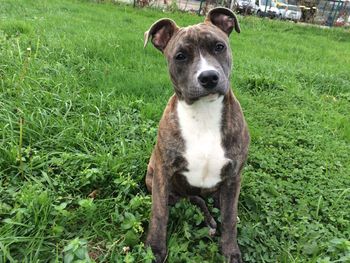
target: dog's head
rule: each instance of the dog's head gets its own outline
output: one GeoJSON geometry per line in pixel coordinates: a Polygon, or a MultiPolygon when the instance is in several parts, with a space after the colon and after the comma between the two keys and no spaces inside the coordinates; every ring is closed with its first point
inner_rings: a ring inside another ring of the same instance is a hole
{"type": "Polygon", "coordinates": [[[233,30],[239,33],[240,29],[237,18],[231,10],[226,8],[214,8],[208,14],[204,22],[199,24],[183,28],[179,28],[173,20],[165,18],[155,22],[145,34],[145,40],[144,45],[146,46],[149,39],[151,39],[153,45],[163,53],[168,61],[169,71],[177,96],[181,99],[186,101],[186,103],[191,104],[198,99],[211,94],[217,94],[222,95],[226,94],[229,89],[229,80],[232,63],[232,57],[228,37],[233,30]]]}

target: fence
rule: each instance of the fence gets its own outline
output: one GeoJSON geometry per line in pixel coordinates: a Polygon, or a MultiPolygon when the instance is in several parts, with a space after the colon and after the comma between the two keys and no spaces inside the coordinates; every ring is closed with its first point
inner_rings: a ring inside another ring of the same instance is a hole
{"type": "Polygon", "coordinates": [[[145,7],[145,6],[158,8],[165,9],[172,11],[178,10],[183,11],[195,13],[202,15],[206,14],[209,9],[216,6],[222,6],[231,7],[231,0],[121,0],[123,1],[127,1],[135,6],[145,7]]]}
{"type": "MultiPolygon", "coordinates": [[[[350,27],[350,0],[289,0],[289,2],[300,7],[302,13],[301,20],[302,22],[328,26],[343,26],[350,27]]],[[[132,5],[135,7],[150,7],[162,9],[166,9],[170,11],[175,11],[177,10],[195,13],[202,15],[206,14],[209,9],[216,6],[225,6],[234,10],[238,1],[250,1],[254,6],[255,0],[111,0],[114,2],[124,2],[132,5]]],[[[276,2],[281,0],[271,0],[276,2]]],[[[102,2],[105,0],[96,0],[102,2]]]]}
{"type": "Polygon", "coordinates": [[[318,5],[318,9],[315,18],[315,23],[328,26],[349,26],[350,22],[350,2],[348,1],[335,0],[331,1],[321,0],[318,5]]]}

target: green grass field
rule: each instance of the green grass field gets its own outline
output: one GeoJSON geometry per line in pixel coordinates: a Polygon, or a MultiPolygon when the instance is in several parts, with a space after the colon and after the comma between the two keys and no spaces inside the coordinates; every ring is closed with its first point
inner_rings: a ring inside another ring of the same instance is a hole
{"type": "MultiPolygon", "coordinates": [[[[122,5],[98,4],[88,1],[47,0],[33,1],[0,0],[0,262],[151,262],[152,253],[143,246],[149,218],[151,199],[145,188],[144,179],[147,163],[156,137],[158,121],[172,91],[165,60],[160,53],[150,45],[143,50],[143,34],[155,20],[164,16],[173,18],[181,27],[204,20],[195,15],[138,9],[122,5]]],[[[233,91],[240,100],[250,129],[252,140],[249,157],[244,173],[239,208],[240,219],[238,238],[245,262],[350,262],[350,32],[339,29],[322,29],[284,22],[259,19],[252,17],[240,17],[242,34],[232,34],[231,41],[235,66],[232,78],[233,91]]],[[[219,252],[218,237],[210,238],[203,224],[203,216],[196,207],[183,200],[170,210],[168,245],[168,262],[215,263],[224,261],[219,252]]],[[[217,219],[220,213],[211,206],[211,210],[217,219]]]]}

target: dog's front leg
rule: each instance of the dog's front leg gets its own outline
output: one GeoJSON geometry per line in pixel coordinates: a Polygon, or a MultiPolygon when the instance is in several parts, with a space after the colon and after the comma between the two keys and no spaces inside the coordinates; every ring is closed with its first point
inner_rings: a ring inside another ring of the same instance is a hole
{"type": "Polygon", "coordinates": [[[169,194],[168,185],[168,178],[164,171],[166,169],[159,167],[160,165],[154,169],[152,185],[152,204],[151,217],[148,234],[147,236],[146,245],[150,246],[156,258],[155,261],[156,263],[160,263],[164,262],[166,255],[166,236],[168,217],[168,198],[169,194]]]}
{"type": "Polygon", "coordinates": [[[235,168],[235,164],[231,163],[226,166],[225,172],[226,181],[220,186],[220,201],[221,219],[222,223],[221,228],[221,247],[223,255],[227,258],[229,263],[242,263],[241,254],[238,246],[237,239],[237,210],[238,200],[240,188],[240,174],[235,168]]]}

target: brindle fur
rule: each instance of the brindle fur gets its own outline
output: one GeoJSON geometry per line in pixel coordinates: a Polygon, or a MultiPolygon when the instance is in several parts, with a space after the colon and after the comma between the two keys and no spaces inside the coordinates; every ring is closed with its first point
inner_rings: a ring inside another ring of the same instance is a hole
{"type": "Polygon", "coordinates": [[[209,12],[205,22],[191,27],[183,28],[178,28],[172,20],[166,19],[160,20],[151,26],[150,30],[145,33],[145,41],[151,38],[155,47],[162,51],[167,59],[171,79],[174,85],[175,94],[170,98],[159,125],[157,141],[149,162],[146,177],[146,184],[148,189],[152,194],[152,212],[146,244],[150,246],[156,257],[155,262],[163,262],[166,257],[166,232],[168,217],[168,206],[174,204],[182,197],[186,197],[193,203],[199,206],[204,214],[207,225],[215,232],[216,222],[210,214],[202,197],[212,195],[221,211],[221,246],[222,252],[227,258],[230,263],[242,261],[236,238],[237,208],[240,185],[240,175],[248,153],[249,135],[240,105],[229,87],[229,80],[232,58],[229,46],[228,36],[234,28],[238,33],[240,29],[236,18],[230,10],[222,8],[217,8],[209,12]],[[184,157],[185,143],[182,137],[177,114],[177,104],[183,99],[187,104],[191,104],[202,97],[209,94],[213,92],[224,95],[221,127],[222,139],[222,146],[225,152],[225,157],[230,160],[222,169],[220,174],[222,181],[213,187],[204,189],[191,186],[183,174],[187,169],[188,163],[184,157]],[[228,48],[223,54],[209,54],[210,63],[218,68],[225,77],[214,91],[210,91],[200,88],[191,79],[199,61],[199,51],[203,56],[207,52],[212,52],[214,46],[219,41],[224,42],[228,48]],[[187,63],[179,64],[173,58],[179,50],[185,50],[189,56],[187,63]]]}

